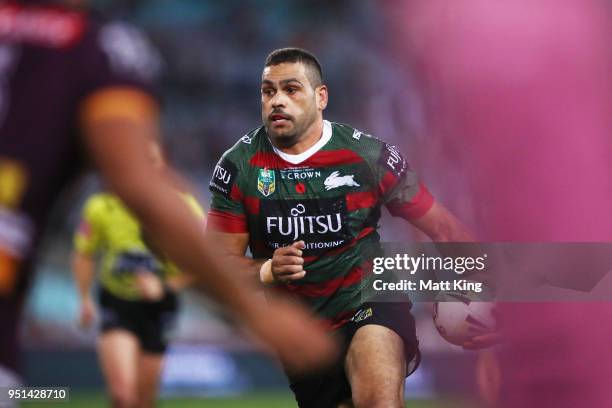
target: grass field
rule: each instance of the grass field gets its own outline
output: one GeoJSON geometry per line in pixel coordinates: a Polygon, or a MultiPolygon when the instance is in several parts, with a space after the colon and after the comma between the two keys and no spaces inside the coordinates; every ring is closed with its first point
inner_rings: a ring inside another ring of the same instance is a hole
{"type": "MultiPolygon", "coordinates": [[[[252,408],[281,408],[296,407],[293,397],[290,393],[278,392],[248,394],[240,397],[216,398],[187,398],[165,399],[160,401],[159,408],[165,408],[252,408]]],[[[95,392],[89,393],[75,393],[71,395],[69,402],[53,403],[43,402],[44,407],[52,408],[67,407],[102,408],[108,407],[108,403],[105,397],[102,393],[95,392]]],[[[409,408],[447,408],[456,407],[456,404],[427,401],[409,401],[405,406],[409,408]]],[[[42,405],[36,401],[22,404],[23,407],[36,408],[42,405]]]]}

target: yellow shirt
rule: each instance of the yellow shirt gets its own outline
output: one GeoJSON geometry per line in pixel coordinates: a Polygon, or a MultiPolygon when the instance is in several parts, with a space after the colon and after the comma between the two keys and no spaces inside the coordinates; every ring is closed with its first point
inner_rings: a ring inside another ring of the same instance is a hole
{"type": "MultiPolygon", "coordinates": [[[[141,268],[155,273],[163,280],[180,273],[177,267],[170,262],[158,259],[150,250],[145,243],[139,223],[117,196],[106,193],[99,193],[91,196],[86,202],[82,211],[82,219],[79,227],[74,236],[74,247],[77,252],[90,256],[99,256],[101,260],[99,279],[102,286],[112,294],[125,300],[140,300],[141,296],[135,284],[135,273],[141,268]]],[[[190,209],[200,218],[204,221],[204,211],[193,196],[186,194],[181,194],[190,209]]]]}

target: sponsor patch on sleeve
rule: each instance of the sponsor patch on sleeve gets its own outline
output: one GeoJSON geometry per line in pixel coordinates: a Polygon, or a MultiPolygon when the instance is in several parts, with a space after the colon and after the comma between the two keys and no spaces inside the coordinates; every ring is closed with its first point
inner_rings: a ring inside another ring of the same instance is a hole
{"type": "Polygon", "coordinates": [[[215,167],[213,173],[209,186],[210,191],[218,193],[229,199],[231,191],[238,173],[237,168],[232,162],[223,157],[215,167]]]}
{"type": "Polygon", "coordinates": [[[402,176],[409,168],[407,163],[396,146],[385,143],[382,149],[380,157],[378,163],[389,170],[397,177],[402,176]]]}

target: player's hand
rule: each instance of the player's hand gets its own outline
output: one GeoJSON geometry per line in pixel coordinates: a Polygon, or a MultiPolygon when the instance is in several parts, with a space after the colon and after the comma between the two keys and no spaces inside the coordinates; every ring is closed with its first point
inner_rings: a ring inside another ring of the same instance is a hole
{"type": "Polygon", "coordinates": [[[90,297],[82,298],[79,315],[79,325],[83,328],[87,328],[91,326],[95,318],[96,313],[96,309],[94,303],[90,297]]]}
{"type": "Polygon", "coordinates": [[[286,283],[301,279],[305,276],[306,272],[303,268],[304,260],[302,256],[302,250],[305,246],[305,241],[295,241],[292,245],[276,249],[272,257],[271,270],[275,282],[286,283]]]}
{"type": "Polygon", "coordinates": [[[136,280],[136,285],[140,293],[145,300],[151,302],[158,301],[162,299],[164,295],[164,287],[162,282],[160,278],[153,273],[149,271],[139,271],[135,274],[136,280]]]}
{"type": "Polygon", "coordinates": [[[318,321],[304,308],[288,300],[273,297],[269,297],[266,304],[259,304],[249,311],[247,318],[247,323],[251,330],[262,340],[276,351],[288,374],[303,374],[332,365],[338,357],[339,347],[337,340],[324,330],[318,321]]]}
{"type": "MultiPolygon", "coordinates": [[[[501,343],[501,336],[498,329],[493,330],[495,331],[481,332],[462,344],[463,349],[468,350],[479,350],[488,348],[501,343]]],[[[499,323],[501,318],[499,309],[496,305],[491,311],[497,323],[496,326],[499,327],[499,323]]],[[[478,332],[482,328],[477,327],[473,327],[473,332],[478,332]]]]}

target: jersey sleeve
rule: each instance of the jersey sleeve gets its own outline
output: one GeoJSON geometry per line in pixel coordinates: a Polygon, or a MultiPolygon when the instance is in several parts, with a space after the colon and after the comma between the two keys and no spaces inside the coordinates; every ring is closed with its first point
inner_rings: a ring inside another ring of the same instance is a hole
{"type": "Polygon", "coordinates": [[[231,233],[244,233],[248,232],[246,220],[246,214],[243,199],[243,195],[239,185],[239,172],[237,164],[232,161],[226,153],[220,160],[214,169],[209,186],[212,196],[207,223],[208,230],[231,233]]]}
{"type": "Polygon", "coordinates": [[[73,243],[75,251],[85,255],[91,255],[97,252],[100,248],[103,234],[102,227],[102,216],[103,212],[100,207],[104,204],[96,196],[88,199],[83,208],[80,222],[77,229],[74,234],[73,243]]]}
{"type": "Polygon", "coordinates": [[[99,90],[118,87],[126,87],[141,90],[157,99],[158,94],[155,85],[161,71],[162,61],[158,52],[141,31],[127,23],[115,21],[100,23],[92,22],[79,49],[79,65],[75,80],[80,80],[80,94],[83,99],[99,90]]]}
{"type": "Polygon", "coordinates": [[[423,183],[419,181],[417,174],[412,170],[400,152],[398,148],[385,142],[382,146],[378,159],[375,165],[377,176],[379,183],[379,193],[382,198],[382,202],[393,216],[411,220],[419,218],[424,215],[433,206],[434,198],[423,183]]]}

